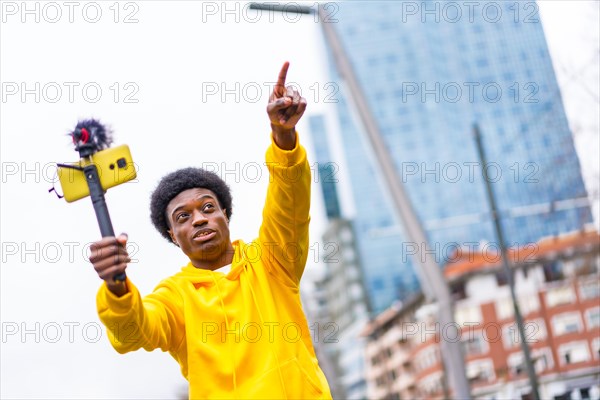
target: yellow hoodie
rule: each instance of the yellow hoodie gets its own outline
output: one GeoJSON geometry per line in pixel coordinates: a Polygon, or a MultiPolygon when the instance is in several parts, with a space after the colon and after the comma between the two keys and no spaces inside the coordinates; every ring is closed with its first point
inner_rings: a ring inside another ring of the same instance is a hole
{"type": "Polygon", "coordinates": [[[195,268],[190,262],[178,273],[162,281],[152,293],[142,298],[136,287],[128,280],[129,293],[117,298],[103,283],[97,295],[97,307],[100,318],[107,328],[110,342],[118,352],[123,353],[143,348],[148,351],[158,348],[169,352],[180,364],[182,373],[190,383],[190,399],[331,399],[329,387],[315,355],[307,322],[300,302],[299,285],[307,258],[310,197],[310,171],[304,148],[297,142],[294,150],[286,151],[279,148],[272,142],[265,156],[270,178],[259,237],[248,245],[240,240],[233,242],[235,253],[230,272],[226,274],[195,268]]]}

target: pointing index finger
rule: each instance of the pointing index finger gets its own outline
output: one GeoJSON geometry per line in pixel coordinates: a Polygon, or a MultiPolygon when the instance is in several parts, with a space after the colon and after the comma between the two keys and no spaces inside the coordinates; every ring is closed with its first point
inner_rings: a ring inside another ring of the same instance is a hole
{"type": "Polygon", "coordinates": [[[284,93],[285,91],[285,82],[289,66],[289,62],[286,61],[283,65],[280,71],[277,82],[275,86],[275,91],[279,93],[284,93]]]}

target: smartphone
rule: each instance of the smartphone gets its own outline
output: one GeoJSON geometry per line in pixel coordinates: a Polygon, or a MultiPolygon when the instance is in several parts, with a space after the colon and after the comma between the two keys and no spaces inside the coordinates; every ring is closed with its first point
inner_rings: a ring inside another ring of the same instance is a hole
{"type": "Polygon", "coordinates": [[[89,196],[89,188],[84,174],[82,168],[90,164],[95,164],[100,178],[100,182],[102,187],[105,191],[110,188],[135,179],[137,175],[135,166],[128,145],[121,145],[103,150],[96,153],[91,156],[91,160],[81,160],[77,163],[65,164],[58,164],[57,170],[64,197],[67,202],[73,202],[82,198],[89,196]],[[69,167],[70,165],[76,168],[69,167]]]}

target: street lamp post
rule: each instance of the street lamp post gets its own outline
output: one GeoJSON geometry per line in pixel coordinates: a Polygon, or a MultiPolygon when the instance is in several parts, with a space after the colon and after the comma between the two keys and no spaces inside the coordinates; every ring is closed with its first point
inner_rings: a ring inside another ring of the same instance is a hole
{"type": "Polygon", "coordinates": [[[483,177],[486,188],[486,192],[490,206],[493,221],[499,248],[500,248],[503,270],[506,275],[511,294],[515,317],[515,320],[517,325],[526,368],[531,386],[532,394],[535,400],[540,399],[537,378],[531,357],[529,347],[526,341],[526,337],[522,314],[521,314],[515,291],[513,272],[509,265],[503,229],[500,222],[500,218],[496,203],[494,192],[487,174],[486,162],[486,157],[479,129],[476,123],[473,128],[473,134],[475,138],[478,153],[482,168],[483,177]]]}

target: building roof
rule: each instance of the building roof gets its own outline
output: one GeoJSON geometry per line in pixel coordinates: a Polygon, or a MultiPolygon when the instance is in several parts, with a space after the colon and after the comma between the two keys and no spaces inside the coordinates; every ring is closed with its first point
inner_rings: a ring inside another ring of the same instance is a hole
{"type": "MultiPolygon", "coordinates": [[[[578,231],[562,235],[542,239],[538,242],[515,248],[511,248],[507,249],[507,254],[510,262],[514,265],[524,265],[541,259],[552,258],[559,253],[563,253],[580,248],[593,247],[600,246],[600,235],[596,230],[578,231]]],[[[485,252],[471,252],[463,250],[459,250],[451,257],[452,261],[447,264],[444,271],[445,277],[449,280],[454,280],[459,278],[466,274],[487,270],[501,265],[501,259],[498,251],[498,247],[496,244],[491,251],[485,252]]]]}
{"type": "Polygon", "coordinates": [[[360,336],[369,336],[373,334],[382,327],[394,320],[399,315],[422,303],[424,299],[423,294],[419,292],[411,296],[403,302],[399,301],[394,302],[391,306],[379,314],[370,321],[360,333],[360,336]]]}
{"type": "MultiPolygon", "coordinates": [[[[558,236],[544,238],[537,242],[517,248],[508,249],[508,256],[515,265],[525,265],[538,260],[555,258],[557,254],[563,254],[580,249],[587,249],[600,246],[600,234],[595,230],[582,230],[558,236]]],[[[497,251],[497,246],[493,246],[495,251],[486,253],[461,251],[452,257],[453,261],[447,264],[444,271],[445,276],[448,280],[453,281],[469,274],[486,271],[501,266],[501,260],[497,251]]],[[[370,321],[361,332],[360,336],[371,336],[387,324],[416,306],[422,305],[424,298],[421,292],[403,302],[397,301],[370,321]]]]}

